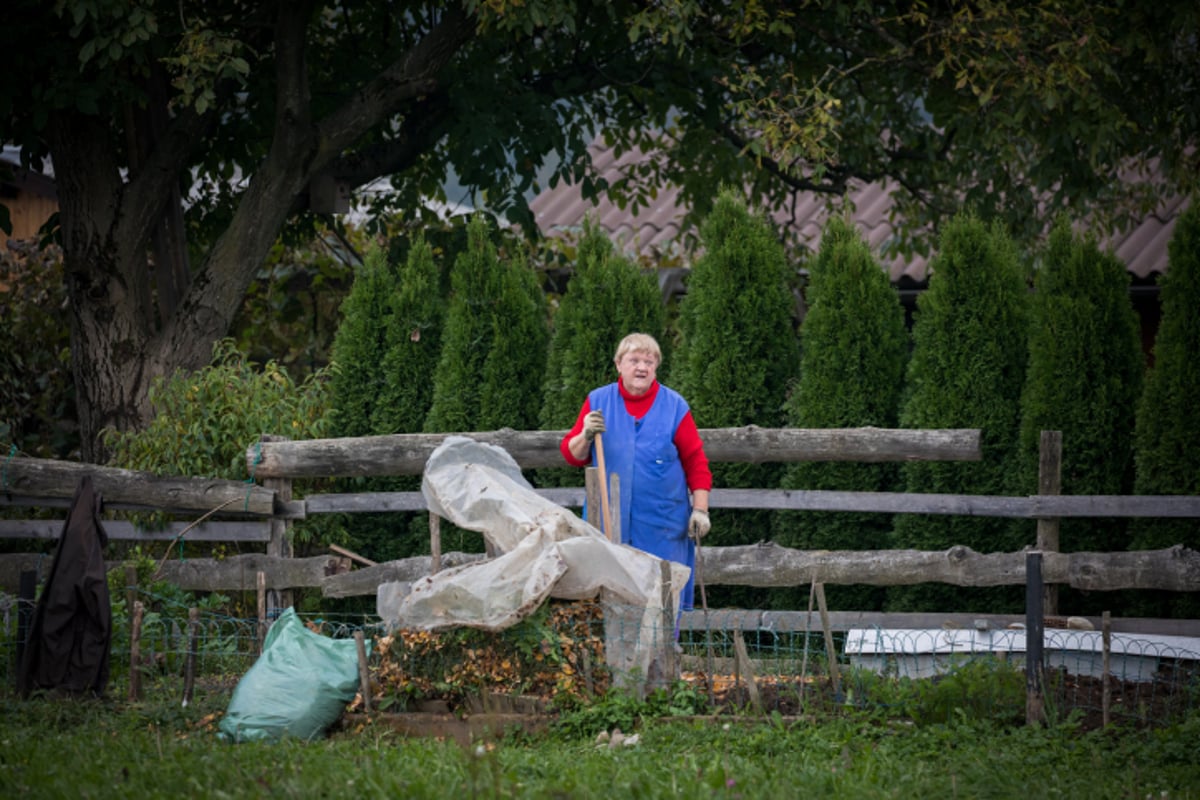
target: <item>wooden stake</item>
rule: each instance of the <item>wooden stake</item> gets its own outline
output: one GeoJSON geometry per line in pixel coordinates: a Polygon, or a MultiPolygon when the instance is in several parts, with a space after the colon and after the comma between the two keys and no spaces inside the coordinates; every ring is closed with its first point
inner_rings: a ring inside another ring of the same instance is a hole
{"type": "Polygon", "coordinates": [[[744,634],[739,632],[734,636],[735,658],[738,664],[738,670],[745,681],[751,704],[756,713],[764,713],[754,670],[750,660],[744,638],[744,634]]]}
{"type": "Polygon", "coordinates": [[[185,665],[184,684],[184,690],[182,702],[182,707],[187,708],[191,703],[193,696],[198,648],[199,609],[195,607],[190,607],[188,617],[188,647],[185,665]]]}
{"type": "Polygon", "coordinates": [[[267,618],[266,597],[266,580],[264,571],[258,571],[256,575],[257,597],[257,616],[258,620],[257,633],[257,653],[261,655],[263,648],[267,627],[266,616],[267,618]]]}
{"type": "Polygon", "coordinates": [[[360,630],[356,630],[353,635],[356,645],[361,696],[362,695],[364,712],[370,713],[372,709],[371,700],[371,687],[365,646],[364,633],[360,630]]]}
{"type": "Polygon", "coordinates": [[[144,610],[143,602],[135,601],[133,605],[133,612],[130,639],[130,654],[129,701],[138,702],[141,698],[141,671],[140,640],[144,610]]]}
{"type": "Polygon", "coordinates": [[[837,654],[834,644],[828,614],[824,592],[823,583],[816,583],[815,588],[819,611],[821,619],[832,687],[836,701],[841,701],[840,678],[837,654]]]}

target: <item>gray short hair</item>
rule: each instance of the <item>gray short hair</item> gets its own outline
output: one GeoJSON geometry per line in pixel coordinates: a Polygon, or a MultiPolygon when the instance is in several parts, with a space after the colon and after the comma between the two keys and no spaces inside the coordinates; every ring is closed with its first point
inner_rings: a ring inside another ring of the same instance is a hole
{"type": "Polygon", "coordinates": [[[614,358],[614,362],[619,362],[623,356],[631,352],[639,351],[648,353],[654,356],[656,363],[661,363],[662,357],[661,350],[655,338],[648,334],[635,332],[624,337],[618,345],[614,358]]]}

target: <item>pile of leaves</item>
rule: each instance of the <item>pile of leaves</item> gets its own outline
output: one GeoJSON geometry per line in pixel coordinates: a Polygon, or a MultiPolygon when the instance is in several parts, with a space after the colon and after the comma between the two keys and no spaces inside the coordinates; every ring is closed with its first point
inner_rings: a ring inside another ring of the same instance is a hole
{"type": "Polygon", "coordinates": [[[484,693],[534,696],[559,705],[577,703],[605,693],[611,684],[611,675],[605,664],[602,608],[596,601],[551,601],[529,617],[505,631],[495,633],[465,628],[442,632],[400,630],[379,640],[379,660],[373,671],[374,693],[382,710],[403,710],[422,700],[444,700],[452,710],[463,705],[466,698],[484,693]]]}

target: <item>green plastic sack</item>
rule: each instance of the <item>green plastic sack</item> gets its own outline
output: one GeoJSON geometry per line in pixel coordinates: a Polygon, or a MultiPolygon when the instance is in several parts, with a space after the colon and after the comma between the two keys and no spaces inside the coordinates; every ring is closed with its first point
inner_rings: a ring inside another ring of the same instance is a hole
{"type": "Polygon", "coordinates": [[[255,741],[273,741],[287,736],[307,740],[319,737],[342,713],[347,703],[353,699],[359,687],[356,642],[352,639],[333,639],[308,630],[291,607],[287,608],[270,628],[264,642],[262,654],[237,684],[225,715],[219,724],[220,738],[234,742],[255,741]]]}

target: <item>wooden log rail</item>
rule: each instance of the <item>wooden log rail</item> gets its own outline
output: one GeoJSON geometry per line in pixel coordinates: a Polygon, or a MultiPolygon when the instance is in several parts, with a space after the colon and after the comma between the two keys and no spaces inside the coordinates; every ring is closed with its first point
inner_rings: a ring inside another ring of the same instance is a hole
{"type": "Polygon", "coordinates": [[[82,477],[91,474],[96,492],[101,495],[106,508],[141,511],[171,511],[204,513],[222,506],[230,514],[244,514],[262,517],[273,515],[285,509],[276,505],[276,492],[253,483],[232,480],[161,476],[150,473],[82,463],[20,457],[5,460],[0,488],[0,503],[7,505],[68,506],[82,477]]]}
{"type": "MultiPolygon", "coordinates": [[[[431,453],[449,436],[462,435],[504,448],[523,469],[565,466],[558,445],[566,431],[521,431],[504,430],[458,434],[405,434],[296,441],[259,442],[247,447],[247,471],[257,478],[292,478],[420,475],[431,453]]],[[[747,463],[817,461],[891,462],[898,461],[976,461],[982,458],[979,429],[920,430],[867,428],[839,429],[771,429],[748,426],[740,428],[700,429],[709,461],[747,463]]]]}

